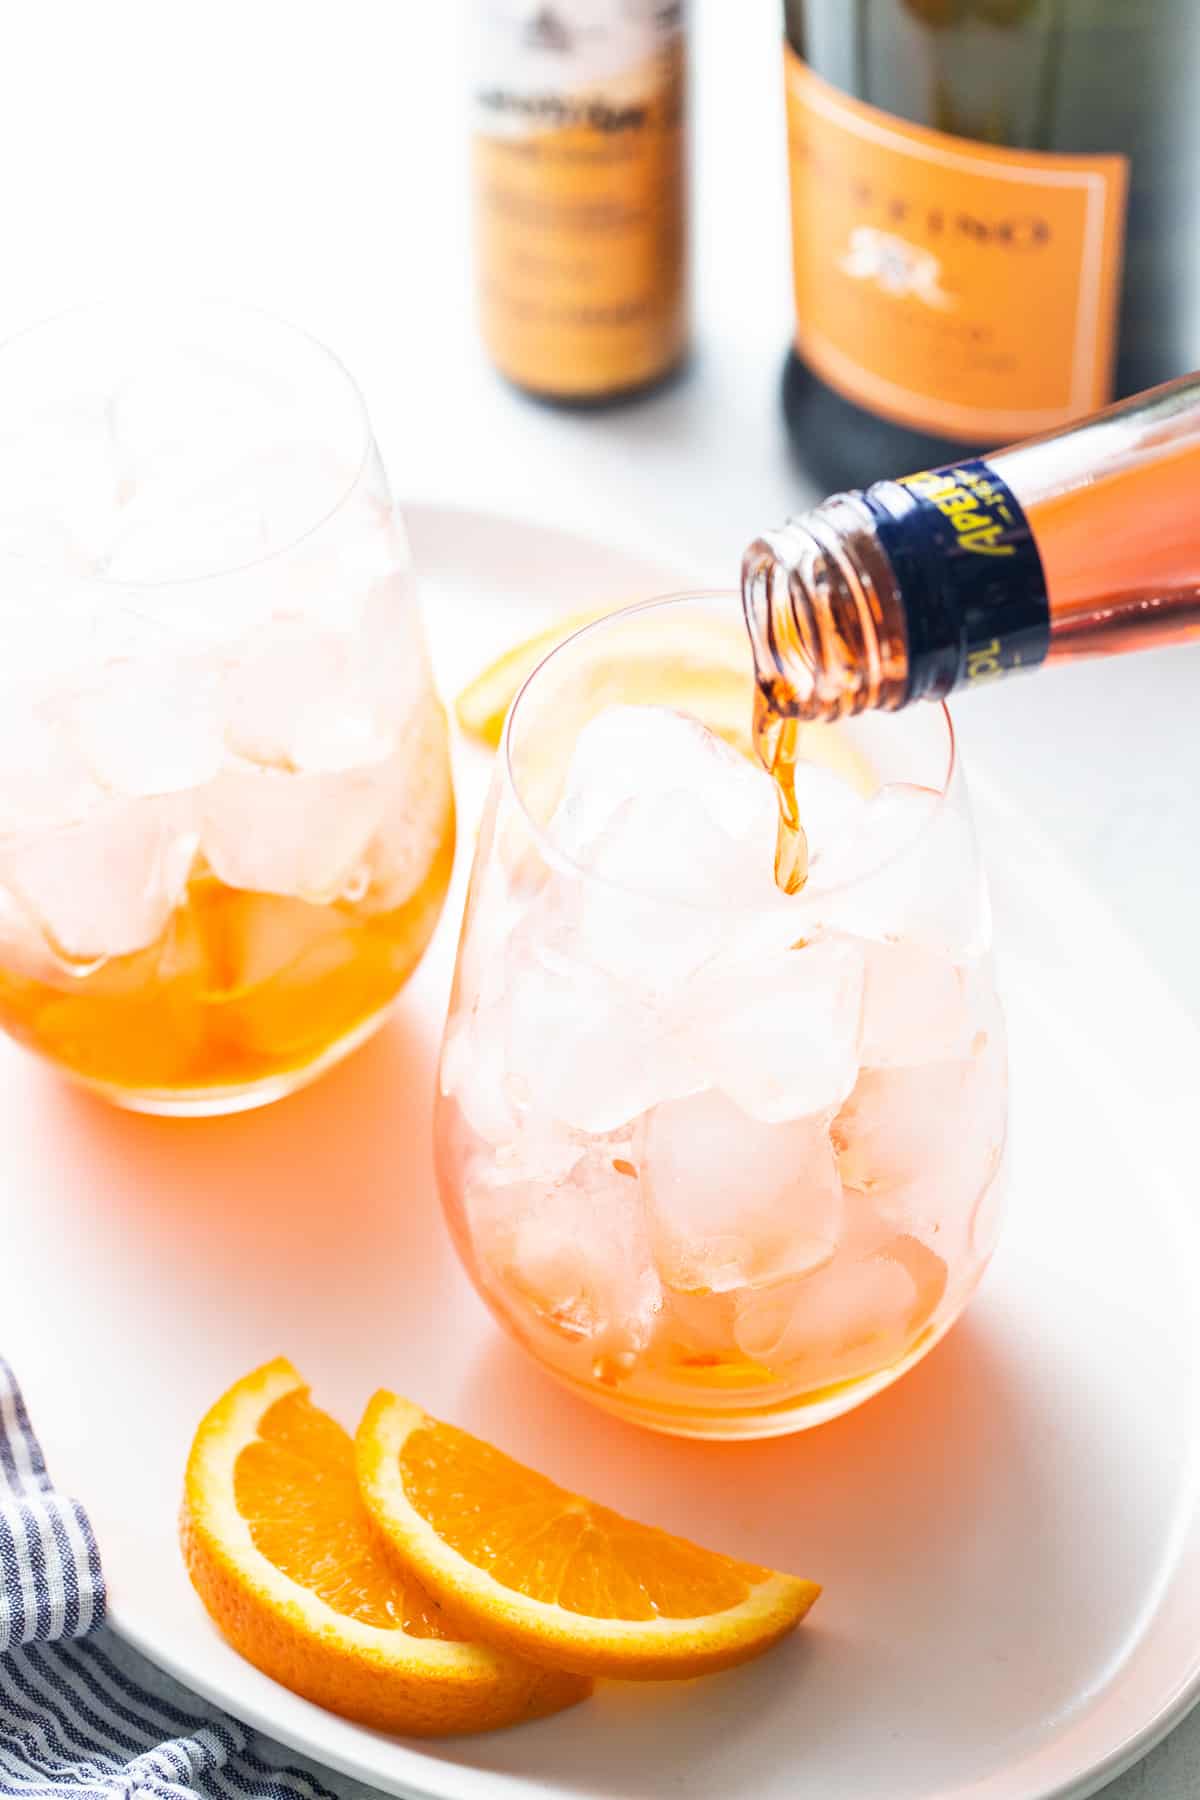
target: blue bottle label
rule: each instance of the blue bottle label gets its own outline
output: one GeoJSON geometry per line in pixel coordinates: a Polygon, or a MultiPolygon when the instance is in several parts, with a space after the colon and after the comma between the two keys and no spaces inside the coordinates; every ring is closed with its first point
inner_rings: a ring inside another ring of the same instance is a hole
{"type": "Polygon", "coordinates": [[[1050,615],[1042,562],[1032,529],[1011,490],[985,459],[973,459],[870,487],[864,497],[874,516],[878,537],[894,570],[905,608],[908,634],[909,689],[906,699],[942,697],[957,686],[972,685],[1042,663],[1049,649],[1050,615]]]}

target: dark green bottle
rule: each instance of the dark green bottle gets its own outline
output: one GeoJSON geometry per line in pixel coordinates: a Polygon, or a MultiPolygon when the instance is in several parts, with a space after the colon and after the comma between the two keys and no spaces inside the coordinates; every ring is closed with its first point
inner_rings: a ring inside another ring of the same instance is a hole
{"type": "Polygon", "coordinates": [[[1200,0],[785,0],[790,139],[798,248],[798,339],[784,375],[784,406],[798,455],[822,489],[868,483],[1053,428],[1102,404],[1200,367],[1200,0]]]}

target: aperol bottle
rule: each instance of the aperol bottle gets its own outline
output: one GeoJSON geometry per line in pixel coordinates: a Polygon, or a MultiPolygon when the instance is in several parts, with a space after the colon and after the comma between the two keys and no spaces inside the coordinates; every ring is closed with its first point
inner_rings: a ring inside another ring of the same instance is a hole
{"type": "Polygon", "coordinates": [[[1156,647],[1200,637],[1200,374],[1135,397],[1064,431],[977,458],[833,496],[751,544],[743,560],[743,599],[761,693],[770,712],[803,720],[831,720],[873,708],[895,710],[918,698],[940,699],[955,689],[1055,661],[1156,647]]]}

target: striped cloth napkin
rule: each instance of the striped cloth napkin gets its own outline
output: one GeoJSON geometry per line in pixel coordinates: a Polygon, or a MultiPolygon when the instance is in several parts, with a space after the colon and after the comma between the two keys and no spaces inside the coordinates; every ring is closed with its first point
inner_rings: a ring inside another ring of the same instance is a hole
{"type": "Polygon", "coordinates": [[[55,1491],[12,1372],[0,1358],[0,1795],[34,1800],[231,1800],[327,1800],[365,1790],[319,1777],[182,1688],[123,1647],[104,1626],[105,1588],[97,1544],[83,1507],[55,1491]]]}

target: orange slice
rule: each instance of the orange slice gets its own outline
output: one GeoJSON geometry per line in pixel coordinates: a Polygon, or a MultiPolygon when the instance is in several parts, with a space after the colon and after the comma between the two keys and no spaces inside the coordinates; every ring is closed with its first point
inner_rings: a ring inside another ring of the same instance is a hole
{"type": "MultiPolygon", "coordinates": [[[[647,616],[594,645],[583,681],[566,694],[567,725],[573,738],[591,712],[611,703],[664,705],[691,712],[746,755],[752,754],[750,739],[752,688],[747,639],[739,619],[705,615],[677,617],[669,612],[647,616]]],[[[574,615],[514,646],[486,668],[461,692],[454,706],[463,732],[494,749],[499,746],[508,709],[525,680],[548,654],[583,627],[624,612],[628,603],[574,615]]]]}
{"type": "Polygon", "coordinates": [[[557,1675],[463,1639],[415,1579],[381,1558],[356,1486],[353,1440],[334,1420],[311,1404],[308,1388],[291,1364],[279,1358],[238,1381],[202,1420],[189,1456],[181,1524],[182,1545],[191,1579],[212,1617],[235,1648],[255,1666],[305,1698],[366,1725],[421,1736],[485,1730],[548,1714],[585,1697],[591,1685],[573,1676],[557,1675]]]}
{"type": "Polygon", "coordinates": [[[612,607],[575,614],[517,644],[494,661],[464,688],[455,702],[455,715],[463,732],[492,749],[498,748],[509,706],[530,673],[555,647],[576,631],[616,609],[619,602],[612,607]]]}
{"type": "Polygon", "coordinates": [[[369,1512],[401,1567],[413,1569],[450,1615],[479,1638],[552,1667],[629,1679],[665,1679],[698,1676],[740,1662],[764,1651],[796,1626],[821,1591],[815,1584],[705,1550],[666,1532],[632,1522],[557,1485],[461,1430],[436,1422],[407,1400],[380,1391],[368,1406],[356,1440],[359,1484],[369,1512]]]}
{"type": "MultiPolygon", "coordinates": [[[[754,760],[752,708],[753,688],[748,640],[737,614],[675,613],[668,609],[595,646],[584,677],[564,688],[561,757],[551,756],[547,718],[539,721],[543,752],[551,762],[569,757],[570,747],[588,717],[605,705],[618,703],[668,706],[694,715],[739,752],[754,760]]],[[[454,706],[459,725],[467,735],[495,750],[500,742],[509,707],[527,677],[552,650],[577,631],[623,609],[611,607],[574,615],[514,646],[482,671],[460,694],[454,706]]],[[[823,765],[866,796],[878,785],[867,758],[834,727],[806,724],[798,747],[801,761],[823,765]]]]}

